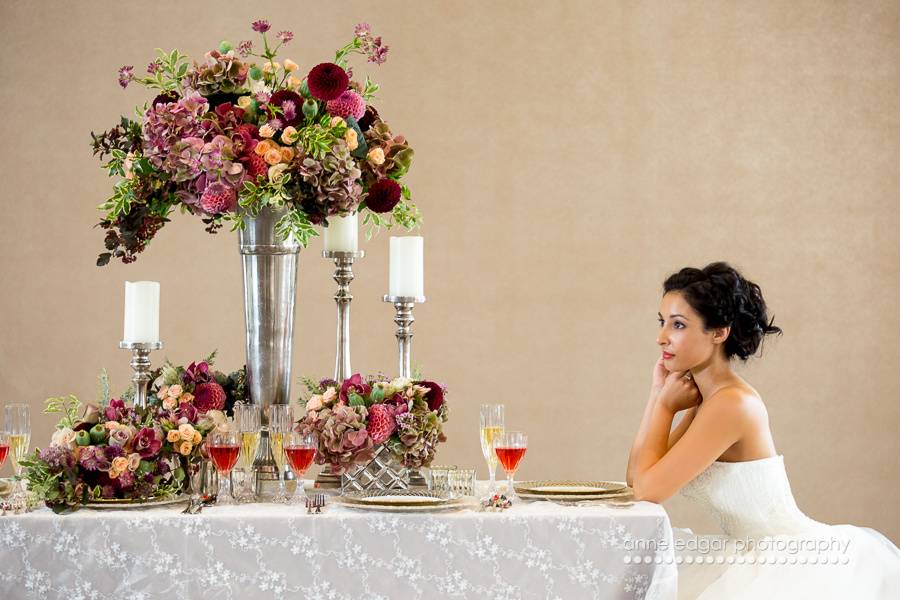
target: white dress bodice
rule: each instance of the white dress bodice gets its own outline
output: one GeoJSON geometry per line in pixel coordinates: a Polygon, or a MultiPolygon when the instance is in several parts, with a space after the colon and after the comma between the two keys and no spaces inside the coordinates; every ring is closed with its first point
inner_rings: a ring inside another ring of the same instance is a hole
{"type": "Polygon", "coordinates": [[[892,600],[900,597],[900,550],[881,533],[871,528],[821,523],[805,515],[796,504],[786,472],[783,454],[745,462],[714,462],[681,490],[681,494],[698,503],[719,520],[725,536],[697,536],[692,530],[673,527],[677,548],[703,548],[699,538],[720,539],[724,543],[714,552],[676,552],[676,558],[685,558],[678,566],[678,600],[772,600],[806,598],[821,600],[892,600]]]}
{"type": "Polygon", "coordinates": [[[742,462],[715,462],[681,490],[681,494],[703,505],[713,514],[717,516],[724,532],[732,537],[796,534],[817,530],[826,525],[807,517],[796,504],[786,472],[783,454],[772,457],[742,462]]]}

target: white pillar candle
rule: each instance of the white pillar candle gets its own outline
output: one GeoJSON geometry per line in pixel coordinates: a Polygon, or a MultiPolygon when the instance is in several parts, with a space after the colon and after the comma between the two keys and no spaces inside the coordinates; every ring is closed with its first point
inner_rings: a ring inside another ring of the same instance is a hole
{"type": "Polygon", "coordinates": [[[125,282],[125,312],[123,341],[135,343],[150,343],[159,341],[159,308],[160,286],[159,282],[143,281],[136,282],[125,282]]]}
{"type": "Polygon", "coordinates": [[[358,221],[357,212],[345,217],[334,216],[328,218],[328,227],[323,228],[324,236],[324,250],[329,251],[354,252],[358,251],[358,221]]]}
{"type": "Polygon", "coordinates": [[[390,237],[389,296],[424,296],[424,271],[423,248],[423,236],[406,236],[404,237],[390,237]]]}

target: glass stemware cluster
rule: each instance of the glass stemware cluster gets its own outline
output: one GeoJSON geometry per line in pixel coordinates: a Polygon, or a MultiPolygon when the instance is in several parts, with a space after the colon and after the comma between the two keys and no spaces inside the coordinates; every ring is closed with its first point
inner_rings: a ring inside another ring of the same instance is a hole
{"type": "Polygon", "coordinates": [[[480,417],[480,435],[482,451],[488,466],[490,482],[489,487],[489,493],[493,495],[496,491],[496,468],[499,461],[507,475],[507,496],[511,498],[515,496],[514,485],[514,475],[527,449],[527,437],[523,432],[506,431],[505,424],[505,407],[501,404],[486,404],[481,406],[480,417]]]}

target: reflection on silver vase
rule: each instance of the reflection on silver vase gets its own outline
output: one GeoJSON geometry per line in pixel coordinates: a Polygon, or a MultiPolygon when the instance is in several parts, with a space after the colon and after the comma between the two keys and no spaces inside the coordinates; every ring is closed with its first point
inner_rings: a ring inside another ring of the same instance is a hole
{"type": "MultiPolygon", "coordinates": [[[[250,402],[260,405],[263,424],[263,435],[254,465],[258,478],[277,482],[277,475],[266,440],[266,432],[268,407],[274,404],[288,404],[290,395],[293,325],[294,321],[297,273],[300,245],[293,236],[280,241],[275,232],[275,224],[288,211],[266,207],[255,218],[245,217],[243,229],[239,231],[239,246],[242,257],[245,310],[247,385],[250,402]]],[[[258,481],[257,489],[263,486],[258,481]]]]}

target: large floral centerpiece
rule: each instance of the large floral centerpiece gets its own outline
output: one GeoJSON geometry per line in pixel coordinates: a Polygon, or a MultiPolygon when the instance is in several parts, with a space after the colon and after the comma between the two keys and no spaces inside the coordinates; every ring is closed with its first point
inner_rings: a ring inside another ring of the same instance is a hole
{"type": "Polygon", "coordinates": [[[106,373],[101,374],[97,402],[84,405],[74,396],[50,398],[45,413],[58,413],[62,415],[48,446],[36,449],[22,464],[31,491],[57,512],[72,510],[85,503],[112,500],[144,501],[162,499],[176,495],[185,488],[188,468],[202,456],[204,439],[212,430],[229,428],[229,420],[223,409],[240,397],[241,371],[229,375],[209,370],[210,359],[179,368],[168,363],[156,373],[146,409],[127,405],[126,398],[110,398],[106,373]]]}
{"type": "Polygon", "coordinates": [[[377,447],[384,444],[404,467],[416,468],[430,465],[440,442],[446,441],[442,425],[449,417],[445,387],[430,381],[416,381],[406,378],[389,379],[381,376],[363,377],[358,373],[340,383],[333,380],[312,381],[304,380],[311,395],[305,402],[305,415],[297,422],[296,429],[303,433],[315,432],[318,436],[319,446],[316,461],[320,464],[330,464],[334,473],[341,474],[354,466],[366,463],[374,457],[377,447]]]}
{"type": "Polygon", "coordinates": [[[263,208],[287,209],[275,226],[281,240],[292,234],[305,247],[319,225],[328,225],[328,218],[364,211],[369,236],[380,228],[399,224],[411,230],[421,219],[403,179],[414,155],[404,136],[395,134],[370,103],[380,87],[371,80],[355,78],[347,58],[356,52],[378,66],[385,61],[388,49],[366,23],[356,26],[353,39],[336,52],[334,62],[318,63],[301,77],[298,64],[290,59],[277,60],[278,54],[295,36],[288,30],[269,37],[270,23],[259,19],[251,28],[261,35],[261,47],[248,39],[236,45],[225,41],[193,64],[176,49],[168,53],[161,50],[140,77],[130,65],[119,69],[119,85],[140,84],[158,93],[153,99],[136,108],[136,119],[122,117],[118,126],[93,136],[93,149],[110,176],[119,177],[112,196],[99,207],[106,214],[99,224],[106,231],[105,250],[96,260],[100,266],[115,258],[132,263],[176,209],[199,216],[211,234],[228,222],[233,230],[243,227],[245,216],[256,217],[263,208]]]}

